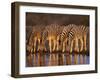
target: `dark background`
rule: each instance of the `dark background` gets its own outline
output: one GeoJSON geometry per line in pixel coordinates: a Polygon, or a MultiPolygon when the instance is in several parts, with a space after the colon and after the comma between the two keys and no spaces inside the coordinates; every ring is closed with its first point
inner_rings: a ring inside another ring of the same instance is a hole
{"type": "Polygon", "coordinates": [[[78,15],[64,14],[54,14],[40,13],[28,13],[30,12],[26,13],[26,26],[33,26],[38,24],[39,26],[39,24],[42,25],[40,24],[46,25],[55,23],[61,25],[66,25],[71,24],[82,25],[89,26],[89,15],[78,15]]]}

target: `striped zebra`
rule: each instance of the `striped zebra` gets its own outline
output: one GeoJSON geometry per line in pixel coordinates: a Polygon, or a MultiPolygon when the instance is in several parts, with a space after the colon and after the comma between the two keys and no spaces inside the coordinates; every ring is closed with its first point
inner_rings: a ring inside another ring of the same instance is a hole
{"type": "Polygon", "coordinates": [[[30,35],[27,40],[26,48],[29,53],[32,53],[33,51],[33,37],[32,33],[34,32],[31,31],[30,35]]]}
{"type": "Polygon", "coordinates": [[[87,41],[89,39],[87,39],[89,36],[89,27],[88,26],[80,25],[79,26],[80,30],[83,36],[83,48],[86,52],[87,48],[87,46],[88,44],[89,46],[89,42],[87,45],[87,41]]]}
{"type": "Polygon", "coordinates": [[[57,24],[51,24],[46,26],[44,31],[43,34],[43,39],[42,39],[44,43],[48,40],[49,48],[50,52],[57,50],[56,49],[57,41],[56,43],[58,34],[59,30],[59,27],[61,27],[57,24]]]}
{"type": "Polygon", "coordinates": [[[76,25],[74,26],[73,27],[69,34],[71,41],[71,45],[70,52],[72,52],[73,51],[73,47],[74,47],[74,51],[75,51],[79,52],[79,44],[80,44],[80,50],[81,52],[83,48],[83,44],[82,31],[81,33],[82,28],[81,30],[80,27],[76,25]],[[71,38],[72,38],[72,39],[71,40],[71,38]],[[80,42],[80,43],[79,43],[79,42],[80,42]]]}
{"type": "Polygon", "coordinates": [[[77,26],[79,25],[72,24],[68,24],[70,25],[65,26],[62,32],[61,38],[62,44],[62,52],[64,52],[66,48],[70,48],[70,52],[74,51],[73,50],[73,48],[74,46],[74,50],[78,52],[83,50],[83,46],[86,51],[86,42],[87,34],[89,30],[88,27],[81,25],[77,26]]]}
{"type": "Polygon", "coordinates": [[[74,26],[76,26],[74,24],[70,24],[66,26],[65,25],[62,31],[61,36],[62,48],[62,52],[64,52],[66,48],[66,47],[70,47],[70,40],[69,39],[71,35],[69,33],[73,27],[74,26]],[[69,35],[70,35],[70,36],[69,37],[69,35]]]}
{"type": "Polygon", "coordinates": [[[45,46],[45,43],[48,39],[48,43],[50,52],[55,51],[59,51],[59,50],[61,47],[62,45],[62,52],[64,52],[68,47],[68,49],[71,53],[73,50],[73,49],[78,52],[84,50],[86,51],[87,49],[87,38],[89,34],[89,27],[83,26],[85,25],[80,25],[70,24],[66,26],[64,25],[65,26],[61,26],[57,24],[51,24],[46,26],[42,25],[39,25],[33,26],[32,32],[28,42],[27,49],[30,52],[34,52],[32,51],[36,52],[36,45],[38,48],[37,50],[45,50],[46,52],[46,47],[48,46],[45,46]],[[37,44],[38,42],[38,46],[37,44]]]}
{"type": "Polygon", "coordinates": [[[42,34],[43,31],[41,31],[45,28],[44,27],[43,25],[35,25],[37,26],[33,26],[31,35],[29,41],[28,46],[30,46],[31,50],[31,52],[36,52],[36,45],[38,47],[37,50],[37,52],[40,48],[40,46],[42,34]],[[37,44],[38,42],[38,46],[37,44]]]}
{"type": "Polygon", "coordinates": [[[64,26],[60,26],[57,33],[56,46],[56,51],[60,51],[62,46],[61,38],[62,32],[64,28],[64,26]]]}
{"type": "Polygon", "coordinates": [[[74,50],[78,52],[81,51],[79,52],[83,51],[84,46],[86,50],[86,38],[88,29],[89,28],[83,25],[78,25],[80,26],[76,25],[76,28],[74,25],[69,34],[71,40],[72,37],[71,43],[71,47],[70,52],[74,51],[73,50],[73,46],[75,43],[74,50]]]}

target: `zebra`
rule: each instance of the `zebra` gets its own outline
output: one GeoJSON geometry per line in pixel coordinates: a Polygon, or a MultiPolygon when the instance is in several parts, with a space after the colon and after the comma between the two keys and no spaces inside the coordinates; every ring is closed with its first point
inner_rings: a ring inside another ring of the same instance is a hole
{"type": "Polygon", "coordinates": [[[83,50],[83,31],[85,31],[80,27],[81,26],[75,25],[73,27],[70,32],[70,30],[69,36],[71,40],[70,41],[71,41],[71,47],[70,47],[70,52],[72,52],[73,51],[73,46],[74,46],[74,51],[80,52],[79,51],[82,51],[83,50]],[[80,48],[79,48],[79,45],[80,45],[80,48]],[[79,42],[80,42],[80,43],[79,42]],[[75,45],[75,46],[74,45],[75,45]]]}
{"type": "Polygon", "coordinates": [[[40,46],[42,34],[42,30],[44,29],[43,25],[35,25],[34,27],[33,25],[31,36],[30,36],[28,45],[30,46],[31,50],[31,52],[36,52],[36,46],[38,42],[38,45],[37,52],[40,48],[40,46]]]}
{"type": "Polygon", "coordinates": [[[70,52],[74,51],[73,50],[73,49],[75,43],[75,47],[74,50],[78,52],[83,50],[83,46],[84,47],[86,51],[86,37],[89,30],[87,29],[89,28],[83,25],[80,25],[70,24],[66,26],[65,25],[61,35],[62,47],[62,52],[64,52],[67,45],[68,48],[70,48],[70,52]],[[80,43],[80,50],[79,47],[79,41],[80,43]]]}
{"type": "Polygon", "coordinates": [[[60,26],[57,33],[56,46],[56,51],[60,51],[62,46],[61,38],[62,32],[64,28],[63,24],[62,26],[60,26]]]}
{"type": "Polygon", "coordinates": [[[59,51],[59,49],[62,45],[62,52],[64,52],[67,46],[67,48],[70,48],[70,52],[74,51],[73,50],[73,46],[74,48],[74,50],[80,52],[78,51],[82,51],[84,49],[86,52],[87,48],[87,34],[89,34],[89,27],[87,27],[83,25],[74,25],[76,24],[62,25],[62,26],[58,24],[51,24],[46,26],[42,25],[37,25],[33,26],[32,32],[30,38],[29,37],[29,42],[27,46],[27,50],[31,52],[34,51],[35,53],[36,49],[37,41],[38,43],[38,47],[37,51],[41,49],[42,50],[44,49],[46,52],[46,48],[45,43],[48,39],[49,48],[50,52],[54,51],[56,51],[54,50],[59,51]],[[80,48],[79,50],[79,46],[80,44],[80,48]],[[74,46],[75,43],[75,48],[74,46]]]}
{"type": "MultiPolygon", "coordinates": [[[[87,48],[87,41],[88,39],[86,38],[90,36],[88,36],[89,34],[89,26],[79,25],[80,30],[83,35],[83,48],[86,52],[87,48]]],[[[89,43],[88,44],[89,46],[89,43]]]]}
{"type": "Polygon", "coordinates": [[[62,31],[61,36],[62,48],[62,52],[64,52],[67,44],[68,46],[66,47],[70,47],[70,40],[69,39],[70,35],[69,37],[70,33],[69,35],[70,30],[74,27],[72,26],[76,26],[74,24],[71,24],[67,25],[62,27],[64,27],[62,31]],[[69,44],[68,45],[68,43],[69,43],[69,44]]]}
{"type": "Polygon", "coordinates": [[[88,29],[89,28],[83,25],[78,25],[80,26],[76,25],[76,28],[74,25],[69,34],[70,37],[72,37],[71,43],[71,47],[70,52],[72,52],[74,42],[75,42],[75,46],[74,50],[78,52],[81,51],[79,52],[83,51],[84,46],[86,50],[86,38],[88,29]],[[79,47],[80,44],[80,49],[79,47]],[[80,42],[80,43],[79,44],[79,42],[80,42]]]}
{"type": "Polygon", "coordinates": [[[43,39],[42,39],[45,44],[45,42],[47,39],[49,43],[47,44],[49,44],[49,48],[50,52],[57,50],[56,49],[57,41],[56,43],[57,40],[59,29],[60,26],[57,24],[51,24],[46,26],[44,31],[43,34],[43,39]]]}
{"type": "MultiPolygon", "coordinates": [[[[32,29],[31,29],[31,32],[30,35],[28,35],[29,33],[27,33],[27,35],[26,35],[26,39],[28,39],[26,40],[26,49],[29,53],[32,53],[33,52],[33,39],[32,38],[33,38],[33,35],[32,35],[32,29]],[[29,36],[27,37],[27,35],[29,36]]],[[[27,26],[28,28],[29,26],[27,26]]],[[[32,27],[31,25],[30,27],[32,27]]]]}

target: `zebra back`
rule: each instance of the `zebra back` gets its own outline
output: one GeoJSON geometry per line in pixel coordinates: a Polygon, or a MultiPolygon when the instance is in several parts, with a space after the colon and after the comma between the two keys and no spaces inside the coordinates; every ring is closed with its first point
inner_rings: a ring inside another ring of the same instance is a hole
{"type": "Polygon", "coordinates": [[[74,24],[70,24],[66,26],[64,26],[61,36],[61,40],[63,41],[70,36],[72,36],[71,32],[70,32],[75,25],[74,24]]]}

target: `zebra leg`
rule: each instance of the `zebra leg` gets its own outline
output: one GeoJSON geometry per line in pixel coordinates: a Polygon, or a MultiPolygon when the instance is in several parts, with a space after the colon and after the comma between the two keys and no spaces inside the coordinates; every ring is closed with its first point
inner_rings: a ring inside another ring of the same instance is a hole
{"type": "Polygon", "coordinates": [[[83,41],[81,37],[80,42],[81,42],[81,46],[80,51],[84,50],[83,49],[83,41]]]}
{"type": "Polygon", "coordinates": [[[65,40],[63,43],[63,48],[62,52],[66,51],[65,50],[65,40]]]}
{"type": "Polygon", "coordinates": [[[56,50],[59,51],[59,35],[57,38],[56,46],[56,50]]]}
{"type": "Polygon", "coordinates": [[[63,53],[66,49],[67,39],[65,39],[65,41],[63,43],[63,53]]]}
{"type": "Polygon", "coordinates": [[[47,51],[45,44],[45,41],[43,44],[43,50],[46,51],[47,51]]]}
{"type": "Polygon", "coordinates": [[[37,39],[35,37],[34,42],[34,53],[36,50],[36,43],[37,39]]]}
{"type": "Polygon", "coordinates": [[[51,44],[51,39],[49,39],[49,48],[51,53],[52,51],[52,44],[51,46],[52,42],[51,44]]]}
{"type": "Polygon", "coordinates": [[[53,40],[54,45],[53,46],[53,51],[55,51],[56,47],[56,40],[53,40]]]}
{"type": "Polygon", "coordinates": [[[47,51],[45,44],[45,40],[43,40],[42,43],[41,43],[44,51],[47,51]]]}
{"type": "Polygon", "coordinates": [[[75,40],[75,51],[79,52],[78,41],[77,37],[75,40]]]}
{"type": "Polygon", "coordinates": [[[86,43],[86,35],[84,35],[84,46],[85,52],[87,50],[86,43]]]}
{"type": "Polygon", "coordinates": [[[74,51],[73,50],[73,45],[74,41],[72,39],[71,44],[70,52],[74,51]]]}
{"type": "Polygon", "coordinates": [[[41,47],[40,43],[40,39],[38,39],[38,47],[37,51],[41,50],[40,49],[40,45],[41,47]]]}
{"type": "Polygon", "coordinates": [[[57,43],[56,47],[57,45],[57,49],[55,50],[59,51],[59,42],[58,39],[56,45],[57,43]]]}

